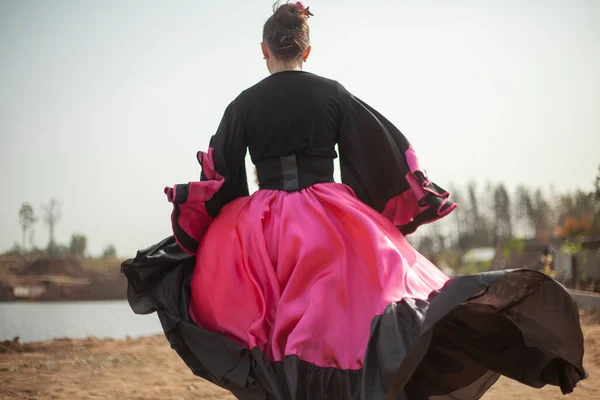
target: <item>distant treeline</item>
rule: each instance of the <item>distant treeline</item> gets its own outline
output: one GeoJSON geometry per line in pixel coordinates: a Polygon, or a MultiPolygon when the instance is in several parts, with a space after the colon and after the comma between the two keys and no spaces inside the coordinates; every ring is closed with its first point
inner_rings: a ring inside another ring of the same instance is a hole
{"type": "MultiPolygon", "coordinates": [[[[451,198],[460,205],[450,216],[430,225],[425,226],[411,239],[423,253],[429,254],[450,249],[467,249],[492,246],[509,239],[520,238],[524,239],[535,238],[545,241],[555,238],[562,239],[580,236],[600,235],[600,167],[595,182],[590,189],[561,194],[520,186],[512,193],[501,183],[489,183],[479,187],[474,181],[463,187],[450,185],[451,198]]],[[[35,227],[40,220],[30,203],[23,203],[18,214],[22,232],[21,242],[16,244],[7,254],[21,255],[35,253],[48,256],[57,256],[68,255],[78,258],[88,257],[86,235],[79,233],[73,233],[69,244],[60,244],[55,241],[54,230],[61,217],[60,203],[53,199],[42,207],[42,219],[49,232],[49,242],[45,248],[39,249],[34,246],[35,227]]],[[[116,247],[109,243],[99,256],[107,258],[116,257],[116,247]]]]}
{"type": "MultiPolygon", "coordinates": [[[[42,215],[41,219],[49,231],[49,242],[45,248],[38,248],[34,242],[36,225],[40,221],[40,217],[36,213],[32,205],[26,202],[22,204],[19,210],[18,216],[22,233],[21,243],[17,243],[8,251],[3,254],[7,255],[15,255],[45,257],[55,257],[68,256],[81,259],[90,257],[87,247],[88,245],[87,237],[83,234],[77,233],[72,234],[70,242],[66,244],[57,243],[55,237],[55,227],[60,222],[61,216],[61,203],[55,199],[51,199],[48,203],[42,206],[42,215]]],[[[99,256],[103,258],[113,258],[117,257],[117,252],[114,245],[108,244],[99,256]]]]}
{"type": "Polygon", "coordinates": [[[584,236],[600,235],[600,168],[594,185],[590,185],[590,189],[560,194],[519,185],[512,193],[501,183],[489,183],[481,187],[473,182],[464,187],[450,186],[451,198],[460,205],[450,216],[424,228],[416,237],[415,241],[420,250],[426,253],[439,252],[451,248],[466,249],[493,246],[502,241],[515,238],[527,239],[536,238],[542,241],[548,241],[554,238],[563,239],[584,236]]]}

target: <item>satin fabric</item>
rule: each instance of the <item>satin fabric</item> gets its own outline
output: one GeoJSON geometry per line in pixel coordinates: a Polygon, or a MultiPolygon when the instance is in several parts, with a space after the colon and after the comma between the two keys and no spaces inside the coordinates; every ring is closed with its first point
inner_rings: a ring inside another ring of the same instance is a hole
{"type": "Polygon", "coordinates": [[[214,148],[209,148],[208,152],[198,151],[196,157],[202,168],[201,181],[197,181],[163,188],[168,201],[173,204],[173,211],[171,215],[171,221],[174,238],[182,249],[191,255],[196,254],[199,240],[205,233],[213,218],[206,205],[224,185],[224,178],[216,172],[214,164],[214,148]]]}
{"type": "Polygon", "coordinates": [[[392,222],[357,199],[352,190],[343,184],[324,183],[296,192],[261,190],[248,197],[239,198],[224,206],[208,228],[200,243],[191,284],[190,314],[197,324],[210,331],[220,333],[248,349],[258,348],[272,361],[281,361],[287,356],[294,355],[317,366],[344,369],[361,369],[373,318],[382,313],[389,304],[406,298],[427,299],[431,292],[440,288],[450,279],[410,245],[392,222]]]}

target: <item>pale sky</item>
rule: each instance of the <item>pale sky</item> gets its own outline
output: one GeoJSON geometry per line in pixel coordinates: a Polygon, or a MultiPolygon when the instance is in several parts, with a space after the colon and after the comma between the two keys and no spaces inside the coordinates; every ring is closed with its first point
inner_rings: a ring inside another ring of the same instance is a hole
{"type": "MultiPolygon", "coordinates": [[[[268,75],[259,48],[264,20],[270,16],[272,1],[177,0],[0,0],[0,250],[8,249],[21,238],[18,216],[20,204],[29,201],[40,215],[42,206],[53,197],[62,202],[62,218],[56,230],[58,242],[67,243],[73,232],[86,234],[91,253],[99,253],[107,243],[114,243],[120,255],[127,256],[170,235],[170,206],[163,193],[164,186],[198,179],[200,170],[195,158],[196,151],[205,149],[228,103],[243,90],[268,75]]],[[[523,1],[448,0],[426,1],[306,0],[316,17],[310,19],[313,51],[305,70],[337,80],[392,121],[409,137],[434,181],[443,186],[464,185],[468,181],[502,181],[512,188],[521,183],[564,191],[578,188],[591,189],[600,161],[600,1],[567,0],[523,1]]],[[[40,222],[36,228],[36,245],[45,247],[48,240],[47,228],[40,222]]]]}

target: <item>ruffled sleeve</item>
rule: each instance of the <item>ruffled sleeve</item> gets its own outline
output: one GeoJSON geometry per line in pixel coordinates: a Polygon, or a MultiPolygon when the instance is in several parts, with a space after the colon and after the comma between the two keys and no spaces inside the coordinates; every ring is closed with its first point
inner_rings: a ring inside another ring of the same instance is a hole
{"type": "Polygon", "coordinates": [[[388,218],[406,235],[414,232],[420,225],[434,221],[447,215],[458,206],[449,199],[449,193],[431,181],[406,137],[389,121],[366,103],[348,93],[347,100],[343,102],[346,106],[338,140],[340,155],[341,180],[354,190],[358,198],[388,218]]]}
{"type": "Polygon", "coordinates": [[[241,117],[236,111],[235,104],[231,103],[226,110],[216,133],[211,137],[208,152],[197,152],[197,159],[203,169],[199,181],[175,185],[164,189],[167,198],[173,205],[171,220],[174,237],[181,248],[191,254],[196,254],[199,242],[208,227],[224,205],[235,199],[249,194],[245,165],[246,145],[245,134],[241,117]]]}

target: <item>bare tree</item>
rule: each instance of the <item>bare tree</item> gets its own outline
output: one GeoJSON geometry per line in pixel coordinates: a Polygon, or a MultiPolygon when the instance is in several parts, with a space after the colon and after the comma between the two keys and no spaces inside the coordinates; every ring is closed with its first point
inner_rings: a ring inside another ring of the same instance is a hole
{"type": "Polygon", "coordinates": [[[61,204],[57,200],[53,198],[48,204],[43,206],[44,214],[44,223],[48,226],[49,232],[49,237],[48,252],[52,254],[56,253],[57,247],[55,237],[55,228],[61,217],[61,211],[60,213],[61,204]]]}

